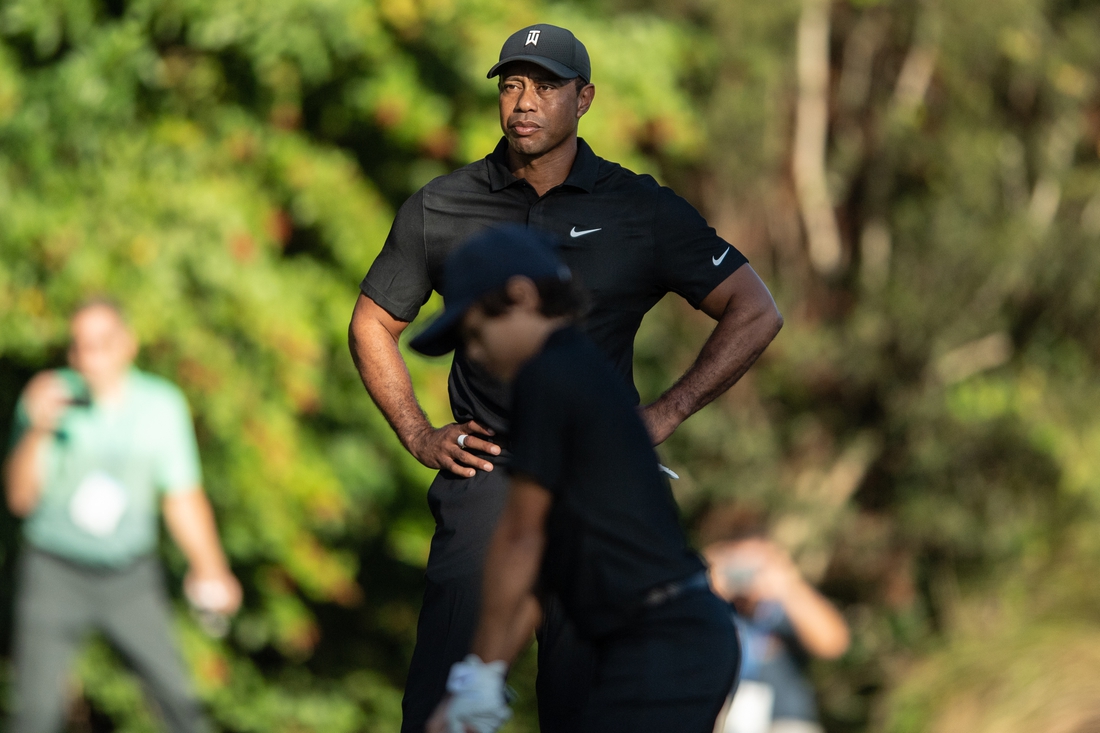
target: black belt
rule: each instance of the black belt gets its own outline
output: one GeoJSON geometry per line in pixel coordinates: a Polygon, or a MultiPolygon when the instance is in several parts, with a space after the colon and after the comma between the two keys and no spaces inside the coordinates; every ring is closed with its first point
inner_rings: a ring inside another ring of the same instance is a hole
{"type": "Polygon", "coordinates": [[[706,570],[701,570],[688,577],[652,588],[643,597],[642,606],[646,608],[653,608],[693,591],[710,587],[706,570]]]}

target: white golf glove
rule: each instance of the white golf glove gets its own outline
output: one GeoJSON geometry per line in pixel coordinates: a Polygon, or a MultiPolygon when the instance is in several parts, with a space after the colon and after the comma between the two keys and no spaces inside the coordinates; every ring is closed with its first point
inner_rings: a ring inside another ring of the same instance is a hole
{"type": "Polygon", "coordinates": [[[506,701],[504,680],[507,669],[504,661],[496,661],[486,664],[477,655],[469,654],[463,661],[455,663],[451,668],[447,683],[447,690],[453,695],[447,713],[448,733],[465,733],[467,727],[479,733],[495,733],[513,714],[506,701]]]}

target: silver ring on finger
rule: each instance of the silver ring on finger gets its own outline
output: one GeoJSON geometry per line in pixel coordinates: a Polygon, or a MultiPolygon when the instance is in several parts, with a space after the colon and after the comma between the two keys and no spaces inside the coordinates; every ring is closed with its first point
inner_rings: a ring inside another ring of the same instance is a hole
{"type": "Polygon", "coordinates": [[[461,434],[457,437],[456,441],[460,448],[466,449],[466,440],[469,436],[466,434],[461,434]]]}

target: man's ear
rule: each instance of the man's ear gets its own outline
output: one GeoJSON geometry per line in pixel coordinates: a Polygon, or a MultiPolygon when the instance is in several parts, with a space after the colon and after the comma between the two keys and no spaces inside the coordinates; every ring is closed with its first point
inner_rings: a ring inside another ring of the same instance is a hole
{"type": "Polygon", "coordinates": [[[136,335],[131,328],[126,327],[124,333],[125,343],[124,347],[127,353],[127,357],[129,361],[134,361],[136,358],[140,349],[140,344],[136,335]]]}
{"type": "Polygon", "coordinates": [[[593,101],[595,93],[595,87],[592,83],[588,83],[579,90],[577,100],[577,117],[578,119],[587,113],[593,101]]]}
{"type": "Polygon", "coordinates": [[[505,288],[509,300],[518,308],[529,311],[538,311],[541,301],[537,287],[531,279],[525,276],[514,276],[507,281],[505,288]]]}

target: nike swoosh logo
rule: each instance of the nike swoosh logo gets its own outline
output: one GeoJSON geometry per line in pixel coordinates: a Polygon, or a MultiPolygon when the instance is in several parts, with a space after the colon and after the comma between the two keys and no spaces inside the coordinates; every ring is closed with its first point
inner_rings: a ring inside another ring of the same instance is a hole
{"type": "Polygon", "coordinates": [[[580,231],[577,231],[575,225],[570,232],[570,237],[575,238],[580,237],[590,233],[597,232],[602,230],[602,228],[598,228],[580,231]]]}
{"type": "Polygon", "coordinates": [[[726,251],[724,251],[720,257],[712,257],[712,261],[715,266],[719,266],[723,261],[731,249],[728,247],[726,251]]]}

